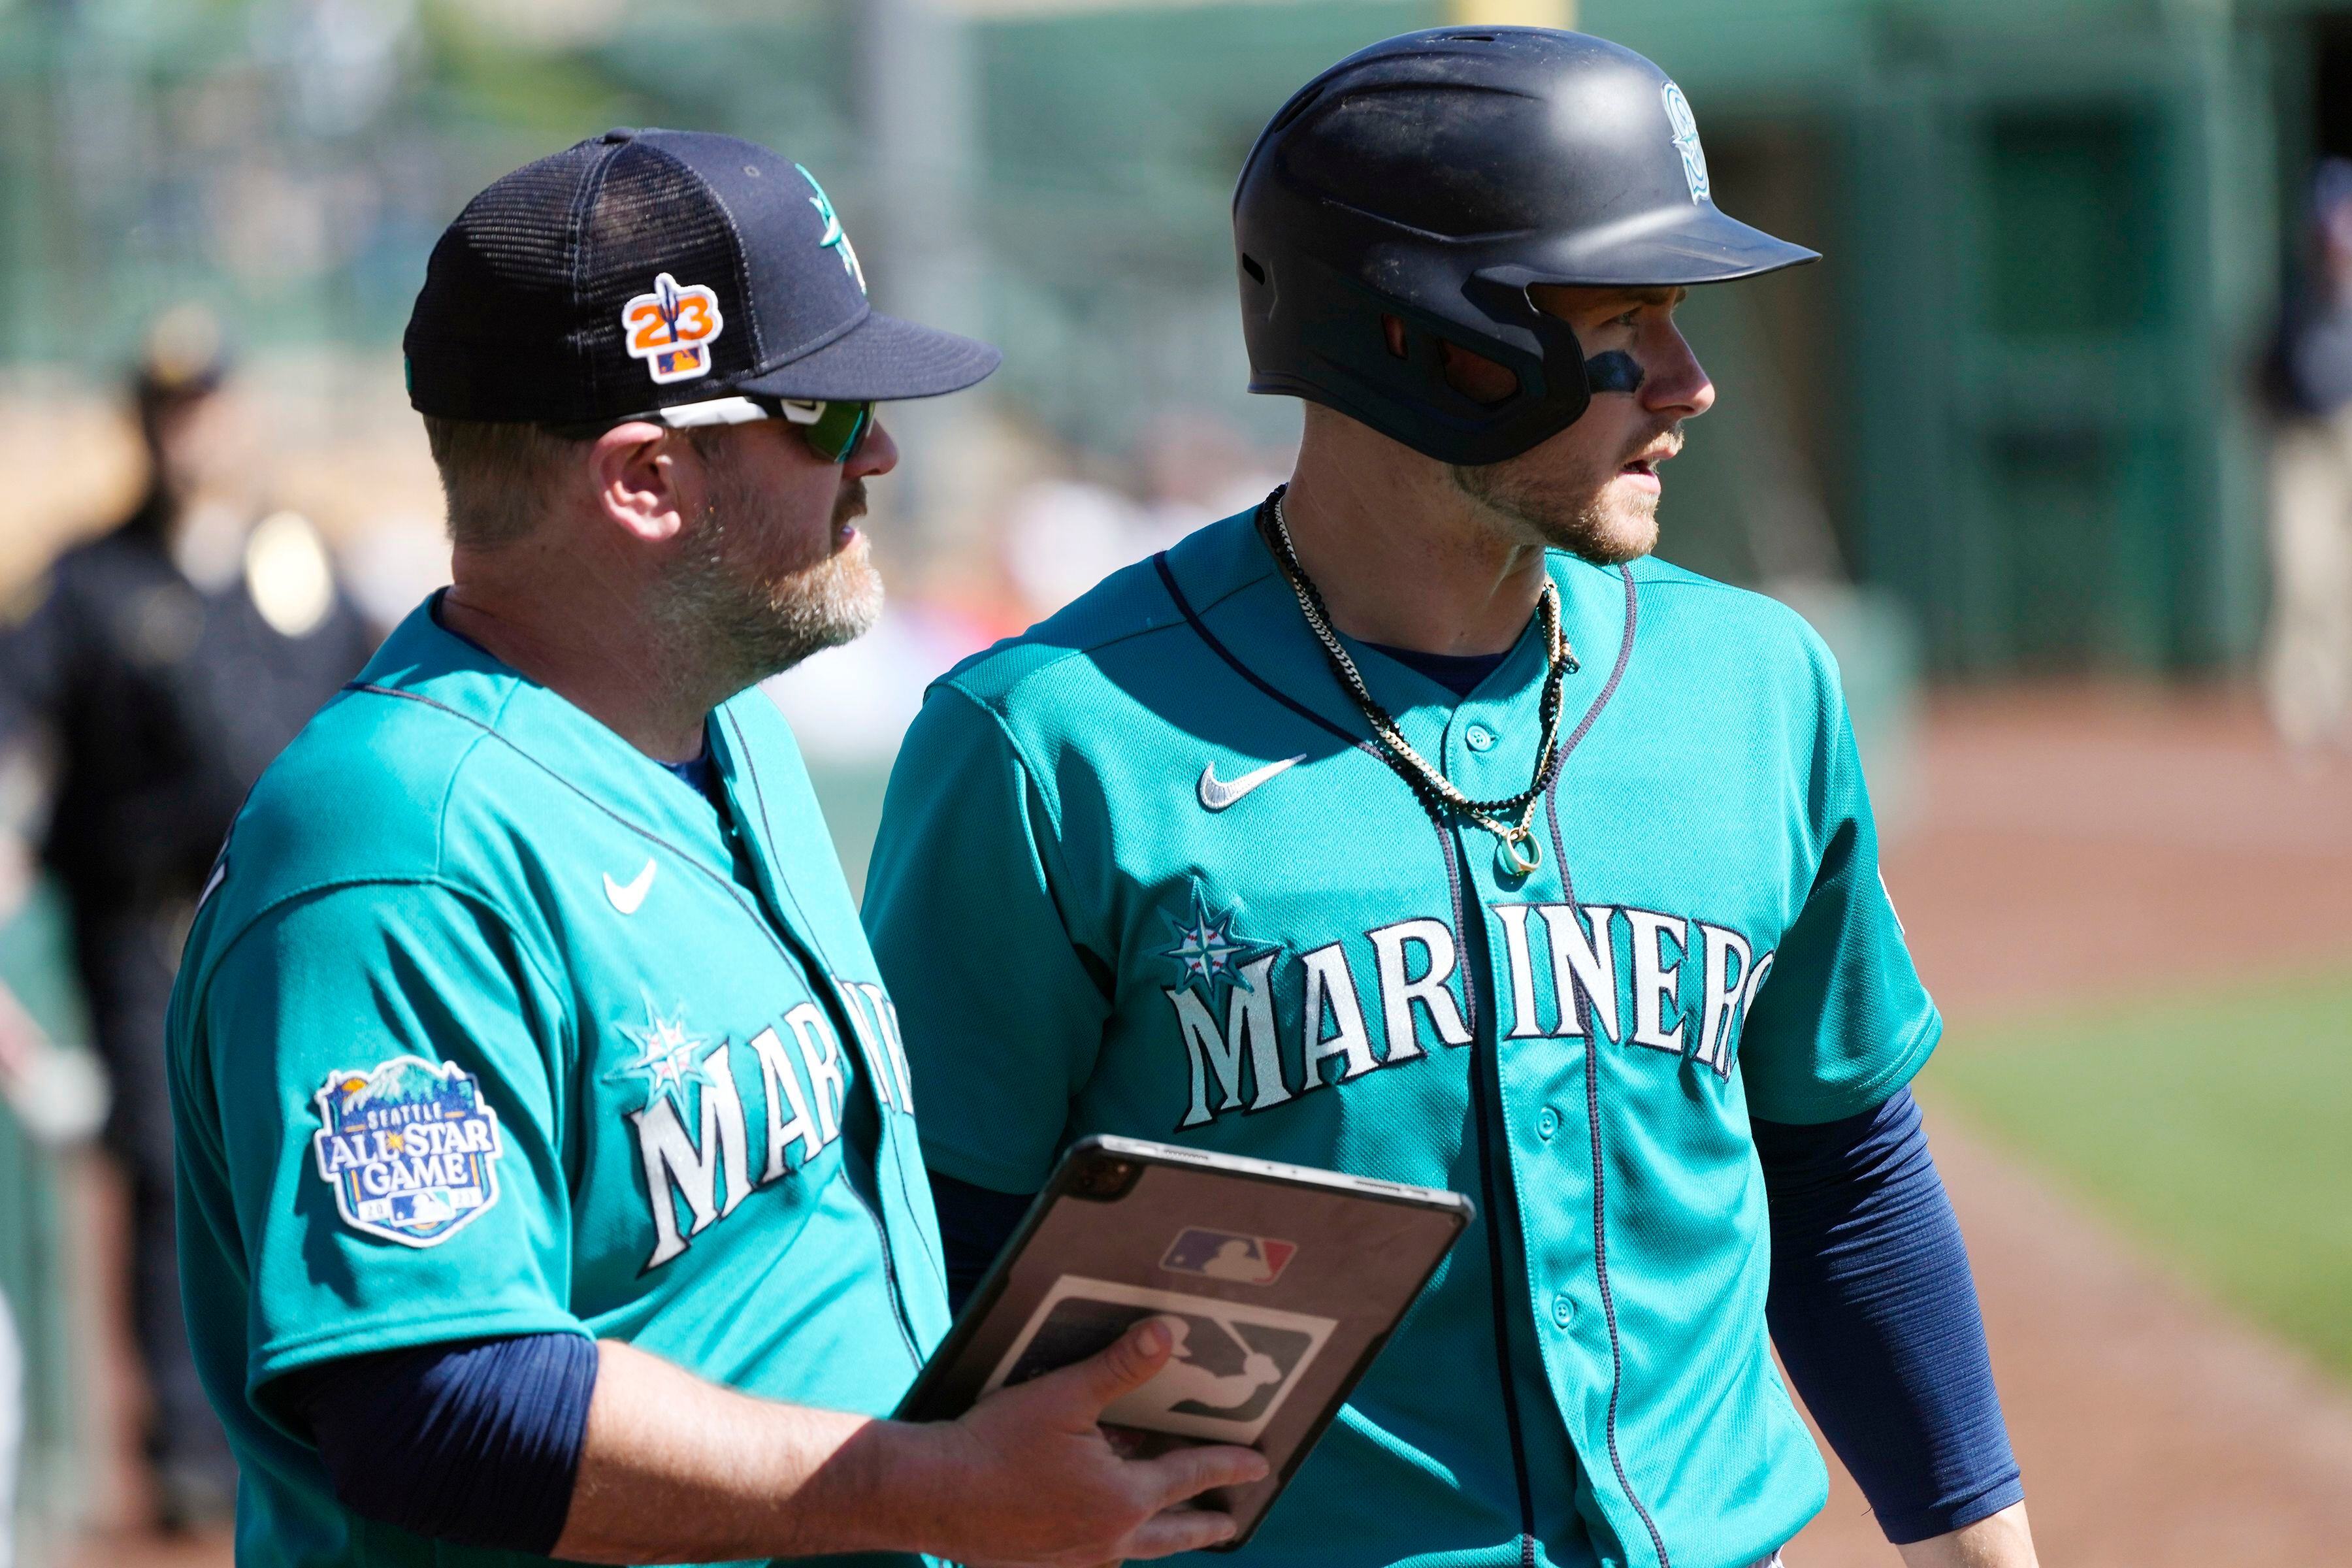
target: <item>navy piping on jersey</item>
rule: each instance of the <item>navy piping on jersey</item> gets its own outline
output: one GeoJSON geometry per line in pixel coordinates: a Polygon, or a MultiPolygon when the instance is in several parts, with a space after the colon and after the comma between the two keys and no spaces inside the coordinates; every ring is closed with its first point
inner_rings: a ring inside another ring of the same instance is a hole
{"type": "MultiPolygon", "coordinates": [[[[1473,1086],[1482,1192],[1486,1206],[1491,1295],[1494,1303],[1496,1349],[1520,1512],[1521,1563],[1532,1568],[1537,1553],[1531,1479],[1517,1400],[1516,1380],[1503,1289],[1504,1243],[1501,1234],[1501,1207],[1495,1199],[1494,1157],[1488,1131],[1489,1105],[1475,1082],[1476,1055],[1473,1053],[1473,1086]]],[[[1481,1000],[1476,973],[1486,959],[1484,920],[1472,921],[1467,896],[1467,879],[1448,825],[1423,804],[1439,838],[1454,901],[1457,942],[1466,957],[1463,971],[1466,1022],[1475,1039],[1481,1000]]],[[[1174,606],[1202,642],[1239,675],[1273,700],[1387,765],[1387,759],[1368,741],[1360,740],[1260,678],[1210,631],[1183,594],[1163,551],[1153,557],[1153,564],[1174,606]]],[[[1546,782],[1547,808],[1558,853],[1556,793],[1568,754],[1584,736],[1616,689],[1630,657],[1635,627],[1636,587],[1629,567],[1619,566],[1628,602],[1626,622],[1614,666],[1602,689],[1551,760],[1546,782]]],[[[1619,1375],[1612,1382],[1607,1444],[1618,1483],[1647,1527],[1663,1568],[1671,1568],[1654,1521],[1629,1484],[1614,1442],[1614,1418],[1622,1365],[1603,1257],[1596,1247],[1596,1265],[1619,1375]]],[[[1492,1047],[1493,1100],[1497,1108],[1502,1098],[1498,1037],[1492,1047]]],[[[1517,1208],[1515,1181],[1509,1208],[1516,1218],[1517,1208]]],[[[1595,1110],[1595,1159],[1599,1157],[1595,1110]]]]}
{"type": "Polygon", "coordinates": [[[1268,697],[1360,751],[1379,759],[1381,754],[1370,742],[1350,734],[1347,730],[1278,689],[1257,675],[1210,632],[1179,587],[1163,550],[1153,557],[1154,566],[1174,605],[1190,626],[1223,661],[1268,697]]]}
{"type": "MultiPolygon", "coordinates": [[[[1605,1447],[1622,1492],[1633,1505],[1649,1534],[1661,1568],[1671,1568],[1667,1549],[1652,1515],[1629,1481],[1615,1433],[1623,1384],[1622,1349],[1607,1268],[1606,1187],[1601,1122],[1599,1080],[1601,1059],[1588,1000],[1580,988],[1570,987],[1586,1045],[1588,1131],[1592,1169],[1593,1244],[1597,1286],[1601,1300],[1612,1354],[1612,1377],[1604,1425],[1605,1447]]],[[[1613,695],[1630,658],[1638,622],[1638,589],[1628,567],[1620,567],[1626,591],[1626,623],[1617,659],[1599,698],[1563,746],[1562,756],[1583,738],[1602,706],[1613,695]]],[[[1571,920],[1577,906],[1572,877],[1559,821],[1557,791],[1564,767],[1555,769],[1546,794],[1546,816],[1556,864],[1571,920]]]]}
{"type": "MultiPolygon", "coordinates": [[[[586,791],[497,729],[438,700],[417,693],[354,679],[343,690],[411,701],[448,715],[502,745],[629,832],[665,849],[720,889],[743,910],[786,962],[799,971],[813,997],[839,1005],[840,1001],[817,976],[827,973],[814,950],[802,953],[803,940],[797,931],[778,931],[776,923],[759,910],[731,875],[717,872],[660,834],[629,818],[586,791]]],[[[905,1304],[893,1291],[894,1321],[913,1363],[919,1370],[925,1359],[907,1318],[905,1304]]],[[[887,1268],[889,1257],[887,1231],[877,1215],[872,1216],[882,1239],[887,1268]]],[[[877,1092],[865,1073],[854,1076],[869,1098],[877,1092]]],[[[877,1100],[873,1106],[879,1125],[887,1126],[886,1115],[877,1100]]],[[[862,1205],[866,1201],[853,1179],[848,1184],[862,1205]]],[[[880,1132],[877,1128],[877,1165],[881,1162],[880,1132]]]]}
{"type": "MultiPolygon", "coordinates": [[[[759,810],[764,844],[772,847],[777,841],[767,809],[763,782],[759,778],[751,749],[731,712],[724,716],[759,810]]],[[[867,1212],[880,1239],[887,1286],[901,1317],[901,1331],[905,1334],[907,1311],[886,1225],[879,1212],[866,1200],[853,1175],[849,1188],[867,1212]]],[[[771,875],[768,879],[800,916],[803,927],[813,932],[818,925],[801,906],[797,891],[784,879],[771,875]]],[[[845,1012],[855,1005],[844,994],[835,998],[842,1011],[841,1025],[848,1030],[842,1043],[846,1050],[862,1040],[845,1012]]],[[[902,1162],[890,1162],[897,1168],[902,1196],[911,1213],[918,1210],[908,1186],[902,1162]]],[[[929,1242],[919,1226],[916,1237],[924,1253],[944,1275],[944,1261],[931,1253],[929,1242]]],[[[875,1100],[877,1118],[884,1115],[877,1081],[887,1067],[869,1061],[866,1066],[877,1080],[875,1100]]],[[[878,1127],[876,1157],[877,1192],[881,1160],[878,1127]]],[[[916,1353],[919,1363],[925,1359],[909,1336],[909,1349],[916,1353]]],[[[878,1031],[886,1026],[877,1006],[876,1026],[878,1031]]],[[[822,961],[826,957],[818,947],[817,955],[822,961]]],[[[815,938],[809,937],[810,945],[816,948],[815,938]]]]}
{"type": "MultiPolygon", "coordinates": [[[[1472,920],[1464,902],[1465,879],[1457,868],[1457,846],[1442,825],[1439,835],[1455,892],[1457,919],[1462,934],[1464,987],[1473,1040],[1470,1068],[1471,1092],[1486,1237],[1493,1330],[1507,1426],[1510,1438],[1521,1528],[1519,1539],[1522,1568],[1535,1568],[1537,1558],[1536,1523],[1530,1467],[1526,1457],[1504,1282],[1508,1252],[1503,1233],[1507,1215],[1516,1230],[1517,1216],[1516,1184],[1507,1160],[1502,1182],[1511,1200],[1507,1205],[1496,1201],[1496,1139],[1492,1127],[1502,1098],[1499,1029],[1487,1030],[1488,1049],[1476,1049],[1479,992],[1477,978],[1491,957],[1486,944],[1484,920],[1472,920]],[[1492,1087],[1480,1082],[1481,1068],[1492,1087]]],[[[1523,1257],[1525,1238],[1516,1236],[1523,1257]]]]}

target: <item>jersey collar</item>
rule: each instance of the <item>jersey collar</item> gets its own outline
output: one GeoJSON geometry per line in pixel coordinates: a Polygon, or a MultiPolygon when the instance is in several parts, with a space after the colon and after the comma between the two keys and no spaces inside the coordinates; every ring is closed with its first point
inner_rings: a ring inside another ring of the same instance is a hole
{"type": "MultiPolygon", "coordinates": [[[[433,594],[400,624],[353,684],[417,696],[483,725],[621,814],[725,875],[732,876],[732,858],[712,804],[688,784],[583,709],[440,623],[436,612],[443,590],[433,594]]],[[[718,726],[706,723],[706,743],[718,726]]]]}
{"type": "MultiPolygon", "coordinates": [[[[1168,553],[1168,566],[1204,625],[1253,671],[1351,736],[1369,736],[1368,727],[1330,669],[1272,554],[1246,512],[1195,533],[1168,553]]],[[[1533,615],[1504,660],[1466,699],[1342,632],[1341,641],[1356,662],[1372,696],[1395,716],[1418,745],[1422,731],[1441,731],[1465,703],[1507,710],[1524,702],[1531,712],[1539,697],[1546,669],[1540,625],[1533,615]]],[[[1560,592],[1563,630],[1581,664],[1564,691],[1564,710],[1579,715],[1605,679],[1622,639],[1624,590],[1621,573],[1551,551],[1547,568],[1560,592]]]]}

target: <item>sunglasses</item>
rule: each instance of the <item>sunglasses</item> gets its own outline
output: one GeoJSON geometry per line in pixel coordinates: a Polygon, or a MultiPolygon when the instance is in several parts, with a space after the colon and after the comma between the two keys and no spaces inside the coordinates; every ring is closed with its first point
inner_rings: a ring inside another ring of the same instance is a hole
{"type": "Polygon", "coordinates": [[[803,402],[779,399],[780,416],[800,427],[810,447],[823,460],[836,464],[845,463],[856,451],[872,426],[874,401],[803,402]]]}
{"type": "Polygon", "coordinates": [[[803,400],[740,395],[668,406],[644,416],[678,429],[751,423],[779,418],[797,426],[813,452],[823,461],[838,465],[850,460],[872,428],[876,401],[803,400]]]}

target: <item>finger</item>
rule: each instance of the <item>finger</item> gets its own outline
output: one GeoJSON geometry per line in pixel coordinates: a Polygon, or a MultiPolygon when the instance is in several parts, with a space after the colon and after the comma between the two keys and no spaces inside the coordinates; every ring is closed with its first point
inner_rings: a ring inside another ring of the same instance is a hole
{"type": "Polygon", "coordinates": [[[1209,1510],[1187,1510],[1163,1512],[1144,1522],[1129,1537],[1127,1556],[1132,1560],[1154,1559],[1186,1552],[1201,1550],[1231,1539],[1237,1530],[1234,1521],[1227,1514],[1209,1510]]]}
{"type": "Polygon", "coordinates": [[[1134,1325],[1118,1342],[1096,1355],[1049,1375],[1075,1383],[1090,1417],[1123,1395],[1145,1384],[1167,1364],[1174,1342],[1165,1323],[1153,1317],[1134,1325]]]}
{"type": "Polygon", "coordinates": [[[1177,1449],[1141,1465],[1161,1489],[1161,1508],[1216,1488],[1248,1484],[1265,1479],[1270,1468],[1265,1457],[1253,1448],[1233,1446],[1206,1446],[1177,1449]]]}

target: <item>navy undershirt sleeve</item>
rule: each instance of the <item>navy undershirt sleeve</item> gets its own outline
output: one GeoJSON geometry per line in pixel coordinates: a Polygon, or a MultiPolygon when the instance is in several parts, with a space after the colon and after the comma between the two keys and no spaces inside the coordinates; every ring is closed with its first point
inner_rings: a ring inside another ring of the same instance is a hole
{"type": "Polygon", "coordinates": [[[1958,1222],[1929,1152],[1918,1108],[1907,1089],[1870,1112],[1822,1125],[1752,1121],[1770,1208],[1772,1257],[1767,1318],[1782,1362],[1821,1428],[1869,1500],[1888,1540],[1900,1545],[1950,1532],[2022,1500],[2022,1486],[1995,1389],[1979,1303],[1958,1222]]]}
{"type": "Polygon", "coordinates": [[[931,1171],[929,1177],[941,1237],[950,1304],[959,1312],[1019,1226],[1034,1200],[1034,1194],[1004,1194],[931,1171]]]}
{"type": "Polygon", "coordinates": [[[338,1500],[363,1517],[457,1545],[550,1555],[562,1534],[578,1471],[598,1363],[595,1342],[579,1334],[550,1333],[481,1341],[449,1342],[339,1359],[288,1374],[267,1389],[276,1406],[316,1441],[338,1500]]]}

